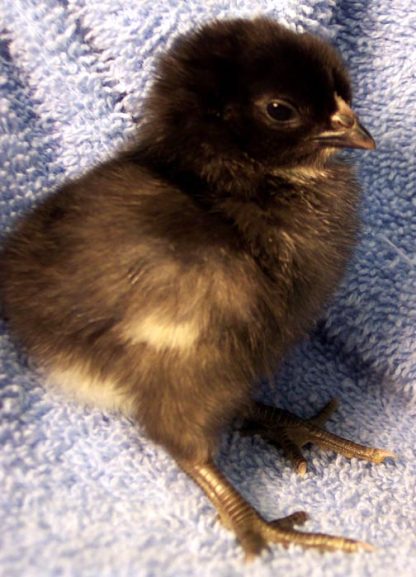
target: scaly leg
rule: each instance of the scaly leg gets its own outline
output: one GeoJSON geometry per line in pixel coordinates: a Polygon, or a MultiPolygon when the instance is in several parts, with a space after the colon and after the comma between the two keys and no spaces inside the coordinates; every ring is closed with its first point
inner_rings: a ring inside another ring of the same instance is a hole
{"type": "Polygon", "coordinates": [[[212,461],[202,464],[180,461],[179,463],[184,470],[204,491],[213,503],[225,525],[234,531],[244,550],[247,559],[252,558],[260,553],[270,543],[279,543],[285,546],[292,544],[298,544],[304,547],[313,547],[323,550],[342,550],[348,552],[373,549],[370,545],[356,540],[318,533],[308,533],[299,531],[294,528],[295,525],[303,524],[307,518],[307,514],[303,512],[297,512],[284,518],[269,522],[263,519],[257,512],[237,491],[218,469],[212,461]]]}
{"type": "Polygon", "coordinates": [[[313,443],[325,450],[331,450],[350,458],[355,457],[376,463],[380,463],[389,457],[394,459],[394,453],[387,450],[372,448],[358,444],[326,431],[323,427],[326,421],[332,414],[337,407],[337,402],[332,400],[320,411],[313,417],[309,419],[302,419],[284,410],[258,403],[254,403],[246,416],[241,431],[244,435],[258,434],[277,447],[282,448],[285,454],[291,461],[296,471],[302,475],[307,472],[307,464],[301,450],[306,444],[313,443]]]}

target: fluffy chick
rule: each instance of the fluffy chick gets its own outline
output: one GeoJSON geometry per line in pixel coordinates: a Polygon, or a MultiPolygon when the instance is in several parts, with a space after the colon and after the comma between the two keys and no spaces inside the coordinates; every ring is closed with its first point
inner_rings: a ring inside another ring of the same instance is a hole
{"type": "Polygon", "coordinates": [[[11,328],[51,381],[86,401],[127,413],[141,424],[150,438],[166,448],[182,468],[200,485],[219,510],[221,517],[235,532],[248,556],[259,553],[269,541],[332,549],[355,550],[366,545],[357,541],[294,530],[294,525],[307,519],[303,512],[269,524],[249,506],[219,471],[213,461],[220,434],[235,416],[244,416],[246,432],[259,432],[276,444],[282,443],[300,473],[307,468],[299,447],[311,440],[326,448],[380,462],[390,453],[366,448],[331,435],[320,428],[332,405],[314,420],[303,422],[290,414],[252,402],[252,393],[258,379],[275,371],[288,348],[308,331],[341,278],[356,238],[358,188],[349,166],[331,157],[341,147],[374,148],[374,142],[352,111],[350,83],[342,61],[328,43],[306,34],[297,35],[269,19],[216,21],[178,39],[159,63],[158,74],[144,107],[144,124],[132,149],[62,187],[27,215],[9,238],[1,256],[3,302],[11,328]]]}

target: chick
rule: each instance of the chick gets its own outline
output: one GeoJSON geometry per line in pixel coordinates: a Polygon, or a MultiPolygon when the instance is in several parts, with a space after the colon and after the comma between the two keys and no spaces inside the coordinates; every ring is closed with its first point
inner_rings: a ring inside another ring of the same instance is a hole
{"type": "Polygon", "coordinates": [[[310,328],[340,280],[356,239],[358,187],[350,167],[333,156],[342,147],[374,149],[374,141],[352,110],[350,81],[340,57],[327,43],[307,34],[295,34],[270,19],[215,21],[179,38],[160,61],[158,73],[144,107],[144,124],[133,147],[52,194],[23,219],[7,241],[1,256],[1,285],[3,304],[12,329],[52,384],[64,388],[83,401],[125,413],[142,425],[150,439],[162,445],[214,503],[224,523],[234,531],[248,557],[258,554],[269,542],[353,551],[370,546],[352,539],[299,531],[293,527],[307,520],[303,511],[273,522],[266,522],[231,485],[214,464],[220,434],[235,417],[242,417],[244,433],[258,433],[283,448],[301,474],[307,467],[300,448],[309,441],[342,454],[381,463],[391,452],[363,447],[324,431],[323,423],[335,406],[331,403],[313,419],[304,421],[279,409],[253,402],[252,395],[260,378],[274,373],[285,354],[310,328]]]}

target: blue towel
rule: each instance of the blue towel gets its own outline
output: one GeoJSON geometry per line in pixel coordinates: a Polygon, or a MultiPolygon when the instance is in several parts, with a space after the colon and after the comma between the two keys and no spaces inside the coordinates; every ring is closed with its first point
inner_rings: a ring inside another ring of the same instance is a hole
{"type": "Polygon", "coordinates": [[[413,0],[227,0],[3,0],[0,9],[0,241],[19,216],[66,179],[80,174],[112,154],[131,138],[140,119],[140,106],[154,70],[154,59],[177,35],[212,17],[268,15],[298,30],[308,30],[327,37],[341,50],[350,68],[355,88],[355,106],[379,144],[376,152],[355,154],[363,187],[361,240],[344,282],[313,334],[292,353],[273,382],[261,391],[266,400],[308,416],[334,396],[342,403],[328,429],[364,443],[397,451],[398,461],[375,465],[307,449],[310,469],[304,478],[297,477],[281,454],[257,438],[242,438],[236,433],[225,434],[220,454],[221,467],[238,488],[269,519],[302,509],[312,514],[305,529],[342,534],[367,541],[379,547],[376,552],[350,555],[274,546],[251,565],[244,565],[242,552],[233,535],[223,528],[207,498],[179,469],[164,450],[147,440],[141,429],[127,419],[77,405],[45,390],[39,377],[10,338],[3,323],[0,328],[0,573],[8,577],[136,577],[235,576],[414,577],[416,573],[416,426],[416,194],[416,92],[416,6],[413,0]]]}

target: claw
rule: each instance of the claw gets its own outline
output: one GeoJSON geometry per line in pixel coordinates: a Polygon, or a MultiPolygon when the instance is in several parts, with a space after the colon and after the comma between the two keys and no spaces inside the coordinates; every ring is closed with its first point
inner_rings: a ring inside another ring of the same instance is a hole
{"type": "Polygon", "coordinates": [[[380,463],[384,462],[385,459],[390,458],[394,460],[398,459],[397,458],[397,455],[393,452],[388,450],[382,449],[373,449],[374,453],[373,452],[372,462],[376,463],[380,463]]]}
{"type": "Polygon", "coordinates": [[[303,459],[303,460],[295,465],[295,469],[296,473],[303,477],[307,473],[308,467],[306,460],[303,459]]]}
{"type": "Polygon", "coordinates": [[[270,526],[280,529],[293,529],[297,525],[304,525],[307,520],[309,519],[309,515],[304,511],[297,511],[285,517],[274,520],[269,522],[270,526]]]}
{"type": "MultiPolygon", "coordinates": [[[[280,441],[280,445],[282,448],[286,457],[290,460],[296,472],[302,476],[306,474],[308,467],[307,462],[303,456],[298,444],[290,439],[285,435],[283,435],[280,441]]],[[[272,437],[272,443],[274,438],[272,437]]]]}

